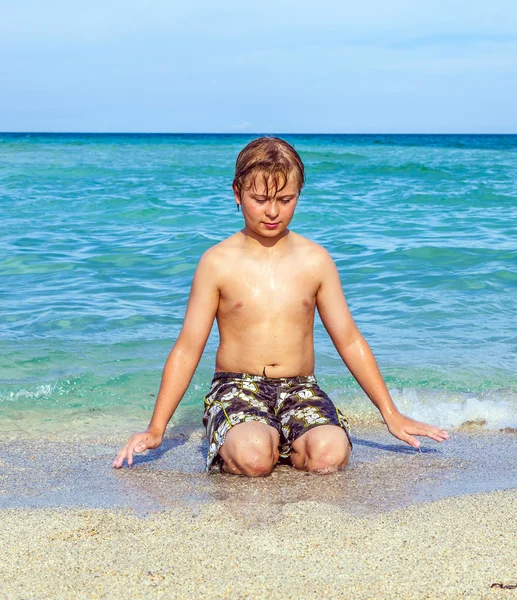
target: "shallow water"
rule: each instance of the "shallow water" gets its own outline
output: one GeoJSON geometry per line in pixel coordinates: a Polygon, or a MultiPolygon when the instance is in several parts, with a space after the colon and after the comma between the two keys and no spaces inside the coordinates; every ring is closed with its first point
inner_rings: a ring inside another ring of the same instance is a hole
{"type": "Polygon", "coordinates": [[[202,429],[174,428],[159,449],[137,456],[133,467],[118,470],[110,467],[116,450],[124,438],[111,437],[100,440],[42,439],[0,443],[0,463],[3,475],[0,484],[0,508],[84,507],[89,508],[128,508],[141,516],[181,505],[193,508],[206,503],[221,503],[229,513],[250,525],[269,524],[282,517],[283,506],[304,501],[320,502],[340,507],[346,514],[359,515],[382,513],[414,504],[460,495],[517,488],[517,472],[514,465],[517,452],[517,434],[513,432],[455,432],[449,441],[441,444],[424,440],[420,453],[391,437],[384,427],[361,427],[352,436],[354,448],[348,468],[330,475],[307,474],[285,465],[276,467],[270,476],[256,479],[222,474],[204,473],[206,446],[202,429]]]}

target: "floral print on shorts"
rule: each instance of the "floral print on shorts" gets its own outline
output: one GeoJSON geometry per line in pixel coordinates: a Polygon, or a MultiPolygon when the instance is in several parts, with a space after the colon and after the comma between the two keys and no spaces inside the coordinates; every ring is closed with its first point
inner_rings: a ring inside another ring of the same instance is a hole
{"type": "Polygon", "coordinates": [[[291,451],[292,443],[307,431],[316,426],[327,424],[340,426],[344,429],[351,445],[348,423],[341,412],[318,385],[314,375],[300,377],[276,378],[229,372],[216,372],[211,387],[204,400],[205,408],[203,423],[206,428],[209,445],[207,460],[207,471],[220,465],[219,449],[223,444],[228,430],[235,425],[249,421],[257,421],[276,428],[280,436],[279,454],[281,458],[289,458],[291,451]]]}

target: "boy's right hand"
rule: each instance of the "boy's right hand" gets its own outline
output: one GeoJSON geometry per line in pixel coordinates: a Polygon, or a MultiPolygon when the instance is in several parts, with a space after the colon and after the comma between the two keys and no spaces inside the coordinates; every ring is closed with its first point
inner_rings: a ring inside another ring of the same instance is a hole
{"type": "Polygon", "coordinates": [[[130,467],[133,463],[133,453],[140,453],[148,449],[153,449],[158,447],[162,442],[164,436],[150,430],[146,430],[145,432],[137,433],[131,436],[126,444],[118,453],[112,465],[114,468],[121,468],[123,465],[125,459],[130,467]]]}

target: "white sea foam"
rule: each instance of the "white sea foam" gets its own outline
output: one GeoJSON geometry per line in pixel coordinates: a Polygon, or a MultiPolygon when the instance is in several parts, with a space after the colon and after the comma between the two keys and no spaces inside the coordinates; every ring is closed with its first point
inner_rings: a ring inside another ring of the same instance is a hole
{"type": "Polygon", "coordinates": [[[478,425],[490,430],[494,430],[517,427],[517,393],[511,390],[500,390],[477,394],[424,391],[409,389],[400,391],[392,390],[392,397],[403,412],[407,411],[413,418],[434,423],[447,428],[456,429],[461,427],[478,425]]]}
{"type": "Polygon", "coordinates": [[[15,402],[21,399],[32,399],[49,398],[55,390],[56,384],[43,384],[36,386],[33,390],[24,388],[14,391],[6,392],[0,391],[0,402],[15,402]]]}
{"type": "MultiPolygon", "coordinates": [[[[499,390],[479,393],[467,393],[436,390],[418,390],[411,387],[401,389],[391,389],[390,393],[396,405],[401,412],[415,419],[431,423],[449,429],[476,427],[488,430],[499,430],[507,428],[517,428],[517,392],[503,389],[499,390]]],[[[341,395],[341,399],[336,402],[345,414],[349,414],[351,419],[358,423],[366,423],[375,421],[379,419],[379,414],[364,396],[357,395],[353,397],[341,395]]],[[[338,399],[341,394],[337,393],[333,396],[338,399]]]]}

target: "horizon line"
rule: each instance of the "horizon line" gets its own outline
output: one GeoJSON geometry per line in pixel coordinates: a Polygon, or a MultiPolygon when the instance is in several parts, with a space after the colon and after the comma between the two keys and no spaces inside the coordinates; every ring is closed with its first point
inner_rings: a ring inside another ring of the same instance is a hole
{"type": "Polygon", "coordinates": [[[393,135],[417,136],[428,135],[452,136],[463,135],[481,136],[508,135],[517,135],[517,132],[454,132],[344,132],[280,132],[276,133],[254,132],[237,132],[233,131],[205,132],[191,132],[171,131],[167,132],[137,131],[0,131],[0,135],[8,134],[21,135],[33,134],[40,135],[210,135],[251,136],[255,135],[270,136],[279,136],[283,135],[296,136],[321,135],[358,136],[393,135]]]}

